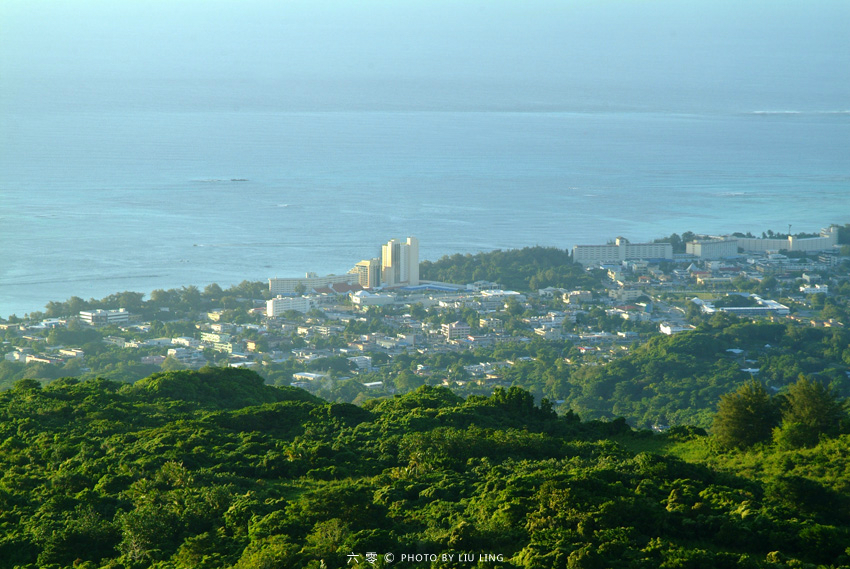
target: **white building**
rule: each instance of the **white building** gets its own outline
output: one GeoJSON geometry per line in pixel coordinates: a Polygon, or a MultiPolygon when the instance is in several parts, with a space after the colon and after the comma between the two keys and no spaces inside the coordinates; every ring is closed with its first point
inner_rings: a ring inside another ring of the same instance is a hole
{"type": "Polygon", "coordinates": [[[484,299],[494,299],[502,302],[506,302],[510,299],[514,299],[518,302],[524,302],[528,299],[526,296],[518,292],[510,290],[503,290],[499,289],[497,290],[487,290],[481,291],[481,297],[484,299]]]}
{"type": "Polygon", "coordinates": [[[537,335],[550,340],[561,339],[561,328],[556,326],[549,325],[545,325],[534,329],[534,333],[537,335]]]}
{"type": "Polygon", "coordinates": [[[395,239],[390,240],[387,244],[382,246],[381,271],[381,280],[384,286],[388,287],[401,286],[419,286],[419,247],[418,240],[414,237],[408,237],[405,243],[395,239]]]}
{"type": "Polygon", "coordinates": [[[480,280],[466,285],[466,289],[472,291],[495,290],[501,289],[501,285],[495,282],[482,280],[480,280]]]}
{"type": "Polygon", "coordinates": [[[27,349],[22,350],[17,350],[7,353],[6,353],[4,357],[6,361],[19,361],[26,362],[28,356],[31,355],[31,350],[27,349]]]}
{"type": "Polygon", "coordinates": [[[301,278],[269,278],[269,290],[272,294],[279,295],[290,295],[305,292],[309,292],[315,289],[326,287],[336,284],[358,284],[360,275],[352,273],[341,275],[328,275],[320,277],[314,273],[307,273],[305,277],[301,278]]]}
{"type": "Polygon", "coordinates": [[[266,304],[266,311],[267,317],[275,317],[279,316],[287,311],[292,310],[303,313],[309,312],[314,306],[312,299],[303,296],[295,297],[287,297],[277,296],[276,298],[268,300],[266,304]]]}
{"type": "Polygon", "coordinates": [[[817,284],[813,285],[808,285],[800,286],[800,292],[804,294],[829,294],[829,285],[817,284]]]}
{"type": "Polygon", "coordinates": [[[370,293],[366,291],[359,291],[351,295],[352,304],[359,306],[380,306],[394,304],[396,300],[395,296],[391,294],[370,293]]]}
{"type": "Polygon", "coordinates": [[[106,310],[100,309],[89,311],[80,311],[79,316],[80,320],[91,325],[105,325],[127,323],[129,320],[130,313],[123,308],[116,310],[106,310]]]}
{"type": "Polygon", "coordinates": [[[665,322],[659,325],[659,331],[663,334],[667,335],[671,335],[682,332],[687,331],[693,330],[695,327],[688,325],[677,325],[665,322]]]}
{"type": "Polygon", "coordinates": [[[315,381],[324,379],[329,377],[329,374],[325,373],[305,372],[297,372],[292,374],[292,379],[296,381],[315,381]]]}
{"type": "Polygon", "coordinates": [[[640,260],[673,259],[672,243],[631,243],[626,239],[618,237],[614,244],[598,245],[576,245],[573,249],[573,261],[586,266],[608,263],[621,263],[628,260],[640,260]]]}
{"type": "Polygon", "coordinates": [[[346,358],[351,362],[360,370],[370,371],[372,368],[372,358],[369,356],[362,355],[346,358]]]}
{"type": "Polygon", "coordinates": [[[59,353],[64,356],[75,358],[82,358],[86,355],[83,350],[76,348],[64,348],[59,350],[59,353]]]}
{"type": "Polygon", "coordinates": [[[579,304],[593,301],[593,295],[591,291],[575,290],[563,295],[563,300],[569,304],[579,304]]]}
{"type": "Polygon", "coordinates": [[[686,243],[686,250],[687,253],[703,259],[720,259],[738,256],[738,239],[731,239],[723,238],[721,239],[697,240],[686,243]]]}
{"type": "Polygon", "coordinates": [[[471,329],[468,323],[461,321],[457,321],[451,323],[441,324],[441,331],[447,340],[453,340],[459,338],[464,338],[470,334],[471,329]]]}
{"type": "Polygon", "coordinates": [[[635,288],[620,288],[613,290],[609,290],[607,295],[611,298],[621,302],[632,301],[646,295],[643,290],[635,288]]]}
{"type": "Polygon", "coordinates": [[[770,238],[766,239],[754,238],[737,238],[739,246],[746,251],[753,252],[776,251],[780,250],[809,252],[827,250],[834,248],[838,243],[838,229],[835,225],[828,228],[821,229],[819,237],[801,238],[790,236],[786,238],[770,238]]]}
{"type": "Polygon", "coordinates": [[[208,343],[218,343],[229,342],[231,339],[231,335],[226,333],[208,332],[201,332],[201,341],[208,343]]]}
{"type": "Polygon", "coordinates": [[[171,339],[171,344],[187,347],[197,347],[200,345],[199,341],[193,338],[189,337],[176,337],[171,339]]]}
{"type": "Polygon", "coordinates": [[[182,348],[172,348],[167,351],[167,355],[181,363],[191,366],[199,366],[204,365],[207,361],[202,351],[196,349],[180,347],[182,348]]]}
{"type": "Polygon", "coordinates": [[[756,302],[756,306],[742,307],[728,307],[716,308],[712,302],[695,297],[690,301],[700,306],[702,312],[708,314],[713,314],[718,311],[725,312],[743,317],[761,317],[777,315],[784,316],[790,314],[790,309],[786,306],[774,300],[764,299],[754,294],[748,295],[756,302]]]}
{"type": "Polygon", "coordinates": [[[500,331],[504,330],[504,323],[502,320],[495,318],[479,318],[479,327],[485,329],[491,329],[495,331],[500,331]]]}

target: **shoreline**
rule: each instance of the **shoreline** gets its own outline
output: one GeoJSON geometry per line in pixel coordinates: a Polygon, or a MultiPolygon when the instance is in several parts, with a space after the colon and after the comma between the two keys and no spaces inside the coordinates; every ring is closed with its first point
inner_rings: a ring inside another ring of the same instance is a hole
{"type": "MultiPolygon", "coordinates": [[[[260,283],[267,283],[270,278],[277,278],[279,275],[269,276],[260,279],[242,278],[243,279],[217,280],[187,283],[183,281],[175,285],[161,283],[150,287],[139,287],[145,290],[137,290],[130,288],[119,290],[112,288],[95,291],[91,293],[71,293],[61,300],[54,298],[44,300],[39,307],[26,311],[0,311],[0,320],[7,321],[13,316],[25,320],[29,314],[43,312],[48,304],[53,302],[64,303],[74,297],[78,297],[88,302],[93,301],[97,302],[111,295],[126,292],[141,293],[144,298],[150,298],[150,294],[156,290],[178,290],[185,287],[196,287],[200,289],[212,284],[216,284],[225,289],[236,286],[243,282],[260,283]]],[[[423,259],[419,262],[436,262],[445,257],[449,257],[458,254],[465,255],[470,254],[474,255],[489,253],[498,250],[506,251],[524,249],[530,246],[519,246],[506,248],[496,247],[486,250],[480,250],[474,253],[457,252],[445,254],[437,259],[423,259]]],[[[90,282],[102,282],[106,280],[119,280],[132,277],[116,277],[89,281],[90,282]]],[[[662,237],[656,237],[647,242],[666,239],[679,234],[673,233],[662,237]]],[[[543,247],[551,247],[572,253],[572,248],[561,249],[556,246],[543,245],[543,247]]],[[[20,283],[12,285],[0,285],[0,297],[4,286],[21,287],[20,283]]],[[[810,235],[814,234],[810,231],[793,234],[796,235],[810,235]]],[[[49,283],[64,282],[61,278],[45,282],[49,283]]],[[[344,274],[345,271],[326,273],[327,274],[344,274]]],[[[842,228],[841,224],[834,223],[826,226],[836,225],[842,228]]],[[[695,234],[697,236],[704,237],[708,234],[695,234]]],[[[352,260],[352,266],[358,260],[352,260]]],[[[844,223],[845,228],[850,224],[844,223]]],[[[288,276],[279,278],[292,278],[288,276]]],[[[683,235],[690,233],[685,231],[683,235]]],[[[41,283],[32,283],[36,285],[41,283]]]]}

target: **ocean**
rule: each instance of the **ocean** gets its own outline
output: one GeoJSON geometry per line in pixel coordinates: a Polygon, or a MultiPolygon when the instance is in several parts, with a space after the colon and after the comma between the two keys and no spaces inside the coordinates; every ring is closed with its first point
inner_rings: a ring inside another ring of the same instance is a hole
{"type": "MultiPolygon", "coordinates": [[[[346,272],[360,259],[378,256],[382,242],[412,235],[420,240],[420,258],[538,245],[561,247],[605,242],[619,235],[636,242],[688,231],[713,234],[776,231],[813,232],[831,223],[850,223],[850,42],[842,31],[849,10],[843,3],[817,2],[822,10],[780,8],[769,29],[777,33],[727,42],[726,51],[704,54],[710,33],[740,27],[707,3],[695,3],[709,24],[691,22],[693,15],[673,2],[656,3],[683,34],[646,41],[635,71],[622,61],[629,48],[616,43],[576,63],[563,63],[554,55],[576,49],[545,16],[548,9],[572,23],[556,4],[540,2],[530,15],[506,4],[493,13],[491,28],[470,39],[443,35],[439,17],[414,1],[425,35],[408,46],[398,8],[386,3],[367,4],[384,19],[367,25],[350,24],[349,4],[318,3],[341,8],[327,52],[282,72],[283,55],[259,57],[259,48],[318,46],[307,25],[329,33],[313,8],[303,3],[287,25],[295,37],[263,37],[245,48],[241,39],[221,38],[225,16],[211,15],[199,24],[181,12],[155,25],[179,29],[195,30],[195,50],[146,54],[125,45],[126,29],[162,21],[162,13],[124,14],[139,7],[80,4],[99,17],[77,30],[65,23],[62,4],[47,2],[47,17],[20,1],[0,9],[14,33],[0,35],[0,125],[0,317],[41,310],[48,301],[212,283],[225,287],[246,280],[346,272]],[[387,39],[394,57],[351,41],[402,25],[387,39]],[[27,34],[37,23],[43,37],[61,38],[37,50],[27,34]],[[814,38],[800,54],[800,44],[775,50],[804,31],[814,38]],[[229,60],[214,50],[220,41],[239,47],[229,60]],[[535,44],[532,24],[559,49],[535,44]],[[546,53],[543,70],[528,63],[528,56],[546,53]],[[491,49],[469,55],[475,39],[491,49]],[[687,24],[704,35],[685,40],[687,24]],[[738,62],[735,55],[746,52],[757,61],[738,62]],[[447,56],[462,53],[454,68],[447,56]],[[528,26],[512,28],[517,17],[528,26]]],[[[571,3],[588,24],[635,34],[626,15],[612,23],[593,3],[571,3]]],[[[256,1],[230,33],[260,34],[265,28],[247,16],[284,9],[256,1]]],[[[481,14],[470,9],[457,17],[462,24],[481,14]]],[[[761,22],[759,14],[747,12],[745,22],[761,22]]],[[[154,39],[129,35],[145,46],[154,39]]],[[[621,4],[634,12],[638,3],[621,4]]]]}

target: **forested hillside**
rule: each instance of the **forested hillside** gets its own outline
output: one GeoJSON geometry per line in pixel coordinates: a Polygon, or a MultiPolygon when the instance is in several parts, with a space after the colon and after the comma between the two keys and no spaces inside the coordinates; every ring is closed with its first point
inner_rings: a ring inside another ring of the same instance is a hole
{"type": "Polygon", "coordinates": [[[575,415],[559,416],[518,387],[464,400],[444,388],[423,387],[402,397],[371,400],[362,407],[327,403],[298,389],[270,387],[249,370],[208,369],[159,374],[132,385],[100,380],[63,379],[44,386],[27,379],[0,395],[0,567],[318,568],[352,567],[355,553],[360,567],[499,567],[532,568],[785,567],[850,566],[850,469],[847,434],[823,441],[812,449],[785,451],[763,445],[748,451],[722,451],[696,429],[678,428],[663,436],[632,432],[623,421],[582,423],[575,415]],[[692,464],[670,454],[702,456],[692,464]],[[402,555],[420,555],[421,561],[402,561],[402,555]],[[644,447],[666,454],[630,451],[644,447]],[[374,551],[374,564],[364,556],[374,551]]]}
{"type": "Polygon", "coordinates": [[[850,379],[846,372],[850,359],[850,333],[843,329],[805,328],[788,324],[744,321],[722,314],[693,331],[670,336],[657,336],[632,350],[628,355],[601,366],[584,366],[573,370],[562,384],[567,405],[584,417],[595,418],[626,416],[631,424],[643,427],[655,425],[694,425],[706,428],[711,425],[713,414],[720,396],[735,389],[753,375],[777,390],[783,389],[803,376],[814,377],[837,390],[843,396],[850,395],[850,379]]]}

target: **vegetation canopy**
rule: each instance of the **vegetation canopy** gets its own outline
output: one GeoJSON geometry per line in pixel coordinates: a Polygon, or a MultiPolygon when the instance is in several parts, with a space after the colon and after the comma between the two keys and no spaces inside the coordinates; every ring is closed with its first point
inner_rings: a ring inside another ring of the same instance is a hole
{"type": "MultiPolygon", "coordinates": [[[[157,374],[131,386],[107,380],[63,378],[44,386],[26,379],[0,395],[0,567],[53,568],[155,568],[343,567],[355,552],[361,566],[391,567],[384,553],[436,553],[436,560],[405,564],[410,567],[765,567],[849,566],[848,436],[828,422],[814,447],[789,450],[776,445],[748,452],[711,450],[717,442],[698,429],[679,427],[661,435],[630,429],[624,421],[582,422],[575,414],[557,415],[546,400],[537,405],[530,393],[517,387],[463,399],[445,388],[423,386],[405,395],[368,401],[363,407],[323,401],[301,390],[264,385],[259,375],[243,370],[210,368],[157,374]],[[499,562],[478,560],[477,553],[501,554],[499,562]],[[364,559],[365,552],[380,552],[373,566],[364,559]],[[474,554],[476,560],[459,564],[459,554],[474,554]]],[[[805,399],[828,403],[816,415],[836,411],[830,392],[799,382],[781,405],[784,419],[808,426],[805,399]]],[[[754,382],[724,399],[749,412],[739,401],[774,410],[778,402],[754,382]]]]}

